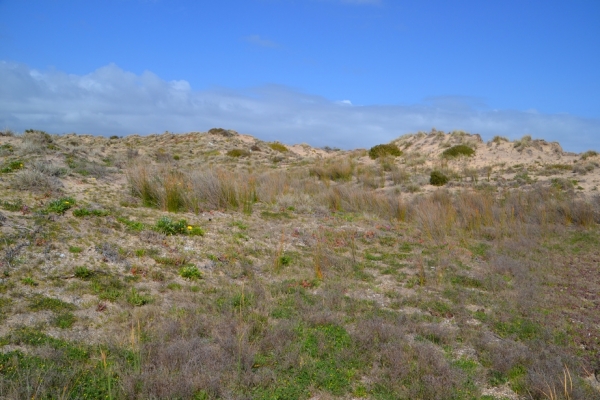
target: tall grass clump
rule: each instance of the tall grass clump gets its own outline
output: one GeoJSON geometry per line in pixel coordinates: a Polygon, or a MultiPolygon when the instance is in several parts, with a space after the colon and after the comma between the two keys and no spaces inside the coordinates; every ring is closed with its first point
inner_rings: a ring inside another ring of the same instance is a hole
{"type": "Polygon", "coordinates": [[[209,168],[205,170],[187,171],[182,171],[171,165],[151,166],[141,162],[130,166],[127,171],[127,176],[132,195],[141,199],[145,206],[159,208],[169,212],[185,211],[198,212],[208,209],[246,209],[251,208],[251,204],[258,200],[256,192],[256,179],[244,173],[235,173],[224,170],[209,168]]]}
{"type": "Polygon", "coordinates": [[[350,159],[337,160],[327,162],[319,163],[309,168],[309,172],[310,176],[315,176],[321,180],[327,179],[335,181],[347,181],[351,180],[354,168],[354,165],[350,159]]]}

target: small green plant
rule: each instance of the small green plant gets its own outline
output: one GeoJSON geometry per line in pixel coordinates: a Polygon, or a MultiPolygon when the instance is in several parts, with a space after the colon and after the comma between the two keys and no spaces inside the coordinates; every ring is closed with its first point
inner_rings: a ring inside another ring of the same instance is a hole
{"type": "Polygon", "coordinates": [[[74,210],[73,211],[73,216],[78,217],[95,216],[102,217],[100,216],[105,216],[109,214],[108,211],[96,209],[89,209],[84,207],[74,210]]]}
{"type": "Polygon", "coordinates": [[[159,219],[156,223],[154,229],[166,235],[175,235],[179,234],[195,236],[202,236],[205,232],[199,227],[191,225],[188,225],[185,219],[183,219],[176,221],[169,217],[165,216],[159,219]]]}
{"type": "Polygon", "coordinates": [[[93,271],[84,266],[79,266],[77,267],[76,267],[74,272],[74,276],[80,279],[84,279],[85,280],[89,279],[94,275],[93,271]]]}
{"type": "Polygon", "coordinates": [[[127,218],[123,217],[117,217],[117,220],[126,226],[131,230],[136,231],[142,231],[146,229],[146,225],[140,222],[136,221],[132,221],[127,218]]]}
{"type": "Polygon", "coordinates": [[[275,143],[269,143],[268,146],[272,149],[279,152],[283,153],[288,152],[288,148],[284,145],[278,142],[273,142],[275,143]]]}
{"type": "Polygon", "coordinates": [[[83,250],[83,248],[76,246],[70,246],[69,248],[69,252],[76,254],[78,254],[82,252],[83,250]]]}
{"type": "Polygon", "coordinates": [[[8,173],[16,171],[21,169],[25,166],[24,165],[23,161],[19,160],[14,160],[16,161],[11,161],[4,165],[0,170],[0,172],[4,173],[8,173]]]}
{"type": "Polygon", "coordinates": [[[139,307],[148,304],[153,300],[151,296],[149,295],[143,294],[138,291],[134,288],[131,288],[131,290],[127,297],[127,302],[133,306],[139,307]]]}
{"type": "Polygon", "coordinates": [[[29,286],[36,286],[39,284],[31,277],[26,277],[21,279],[21,283],[22,283],[29,286]]]}
{"type": "Polygon", "coordinates": [[[19,211],[23,209],[24,205],[23,201],[21,199],[17,199],[17,200],[10,202],[12,201],[4,201],[0,202],[0,206],[1,205],[3,209],[10,211],[19,211]]]}
{"type": "Polygon", "coordinates": [[[46,206],[45,211],[46,213],[50,213],[63,214],[68,210],[74,206],[76,202],[72,197],[63,197],[65,198],[58,199],[51,202],[46,206]]]}
{"type": "Polygon", "coordinates": [[[178,283],[174,282],[170,282],[172,283],[167,284],[167,289],[175,291],[181,290],[182,289],[182,285],[178,283]]]}
{"type": "Polygon", "coordinates": [[[284,254],[279,257],[279,265],[284,266],[290,265],[292,261],[292,257],[289,255],[284,254]]]}
{"type": "Polygon", "coordinates": [[[436,186],[442,186],[449,182],[449,178],[440,171],[436,170],[435,170],[431,172],[430,177],[430,184],[436,186]]]}
{"type": "Polygon", "coordinates": [[[75,315],[72,313],[67,311],[67,312],[60,313],[55,317],[54,321],[54,325],[60,328],[61,329],[66,329],[71,328],[74,323],[75,323],[76,319],[75,315]]]}
{"type": "Polygon", "coordinates": [[[31,298],[29,305],[29,309],[33,311],[37,311],[48,310],[57,312],[64,311],[73,310],[76,308],[73,304],[65,302],[61,300],[56,298],[52,298],[41,295],[36,295],[31,298]]]}
{"type": "Polygon", "coordinates": [[[184,278],[187,279],[192,280],[196,280],[202,278],[202,274],[201,273],[195,265],[188,265],[181,267],[179,270],[179,275],[184,278]]]}
{"type": "Polygon", "coordinates": [[[376,159],[381,157],[390,156],[397,157],[402,155],[402,151],[394,144],[380,144],[373,147],[369,150],[368,154],[371,159],[376,159]]]}
{"type": "Polygon", "coordinates": [[[442,157],[445,158],[454,158],[462,156],[471,156],[475,154],[475,150],[470,147],[466,145],[457,145],[447,149],[442,153],[442,157]]]}
{"type": "Polygon", "coordinates": [[[136,249],[134,253],[136,257],[138,257],[140,258],[145,256],[147,252],[147,250],[145,249],[136,249]]]}

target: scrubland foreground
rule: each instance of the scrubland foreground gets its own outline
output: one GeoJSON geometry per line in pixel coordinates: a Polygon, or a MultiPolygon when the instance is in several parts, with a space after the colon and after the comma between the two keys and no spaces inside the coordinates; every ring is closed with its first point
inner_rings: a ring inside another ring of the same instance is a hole
{"type": "Polygon", "coordinates": [[[600,158],[595,151],[577,154],[563,152],[559,144],[525,137],[513,143],[499,136],[485,144],[478,135],[438,132],[410,134],[368,150],[345,151],[270,143],[220,128],[205,133],[171,134],[106,138],[72,134],[57,136],[31,130],[18,135],[6,130],[0,136],[0,398],[18,399],[600,399],[600,196],[600,158]]]}

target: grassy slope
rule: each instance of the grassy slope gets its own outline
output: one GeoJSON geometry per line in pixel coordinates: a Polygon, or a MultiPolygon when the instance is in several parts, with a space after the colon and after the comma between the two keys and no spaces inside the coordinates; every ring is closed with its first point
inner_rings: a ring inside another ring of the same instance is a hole
{"type": "Polygon", "coordinates": [[[537,398],[600,399],[593,376],[600,348],[599,327],[600,203],[593,190],[587,192],[573,185],[572,172],[594,173],[595,156],[580,158],[569,169],[536,162],[494,166],[493,174],[486,168],[421,155],[425,146],[435,142],[437,152],[472,139],[469,135],[430,135],[420,142],[418,136],[400,139],[403,156],[370,161],[364,151],[330,152],[323,158],[302,157],[283,147],[222,132],[215,134],[160,135],[111,139],[72,135],[57,137],[34,132],[18,137],[0,137],[2,239],[0,246],[0,398],[255,398],[259,399],[332,398],[414,399],[537,398]],[[436,189],[427,184],[432,169],[440,169],[452,179],[448,188],[436,189]]]}

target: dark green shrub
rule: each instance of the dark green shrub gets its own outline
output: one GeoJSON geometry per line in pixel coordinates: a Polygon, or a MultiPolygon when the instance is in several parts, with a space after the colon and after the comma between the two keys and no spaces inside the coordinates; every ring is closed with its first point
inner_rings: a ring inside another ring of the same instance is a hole
{"type": "Polygon", "coordinates": [[[430,184],[436,186],[442,186],[446,184],[449,180],[449,178],[441,172],[436,170],[435,170],[431,172],[430,179],[430,184]]]}
{"type": "Polygon", "coordinates": [[[371,159],[376,159],[380,157],[389,156],[397,157],[402,155],[401,150],[394,144],[380,144],[371,148],[368,153],[371,159]]]}
{"type": "Polygon", "coordinates": [[[475,150],[470,147],[466,145],[457,145],[450,148],[449,148],[442,153],[443,158],[453,158],[461,156],[471,156],[475,154],[475,150]]]}
{"type": "Polygon", "coordinates": [[[74,275],[77,278],[85,280],[90,278],[94,275],[93,271],[84,266],[79,266],[75,268],[74,275]]]}

